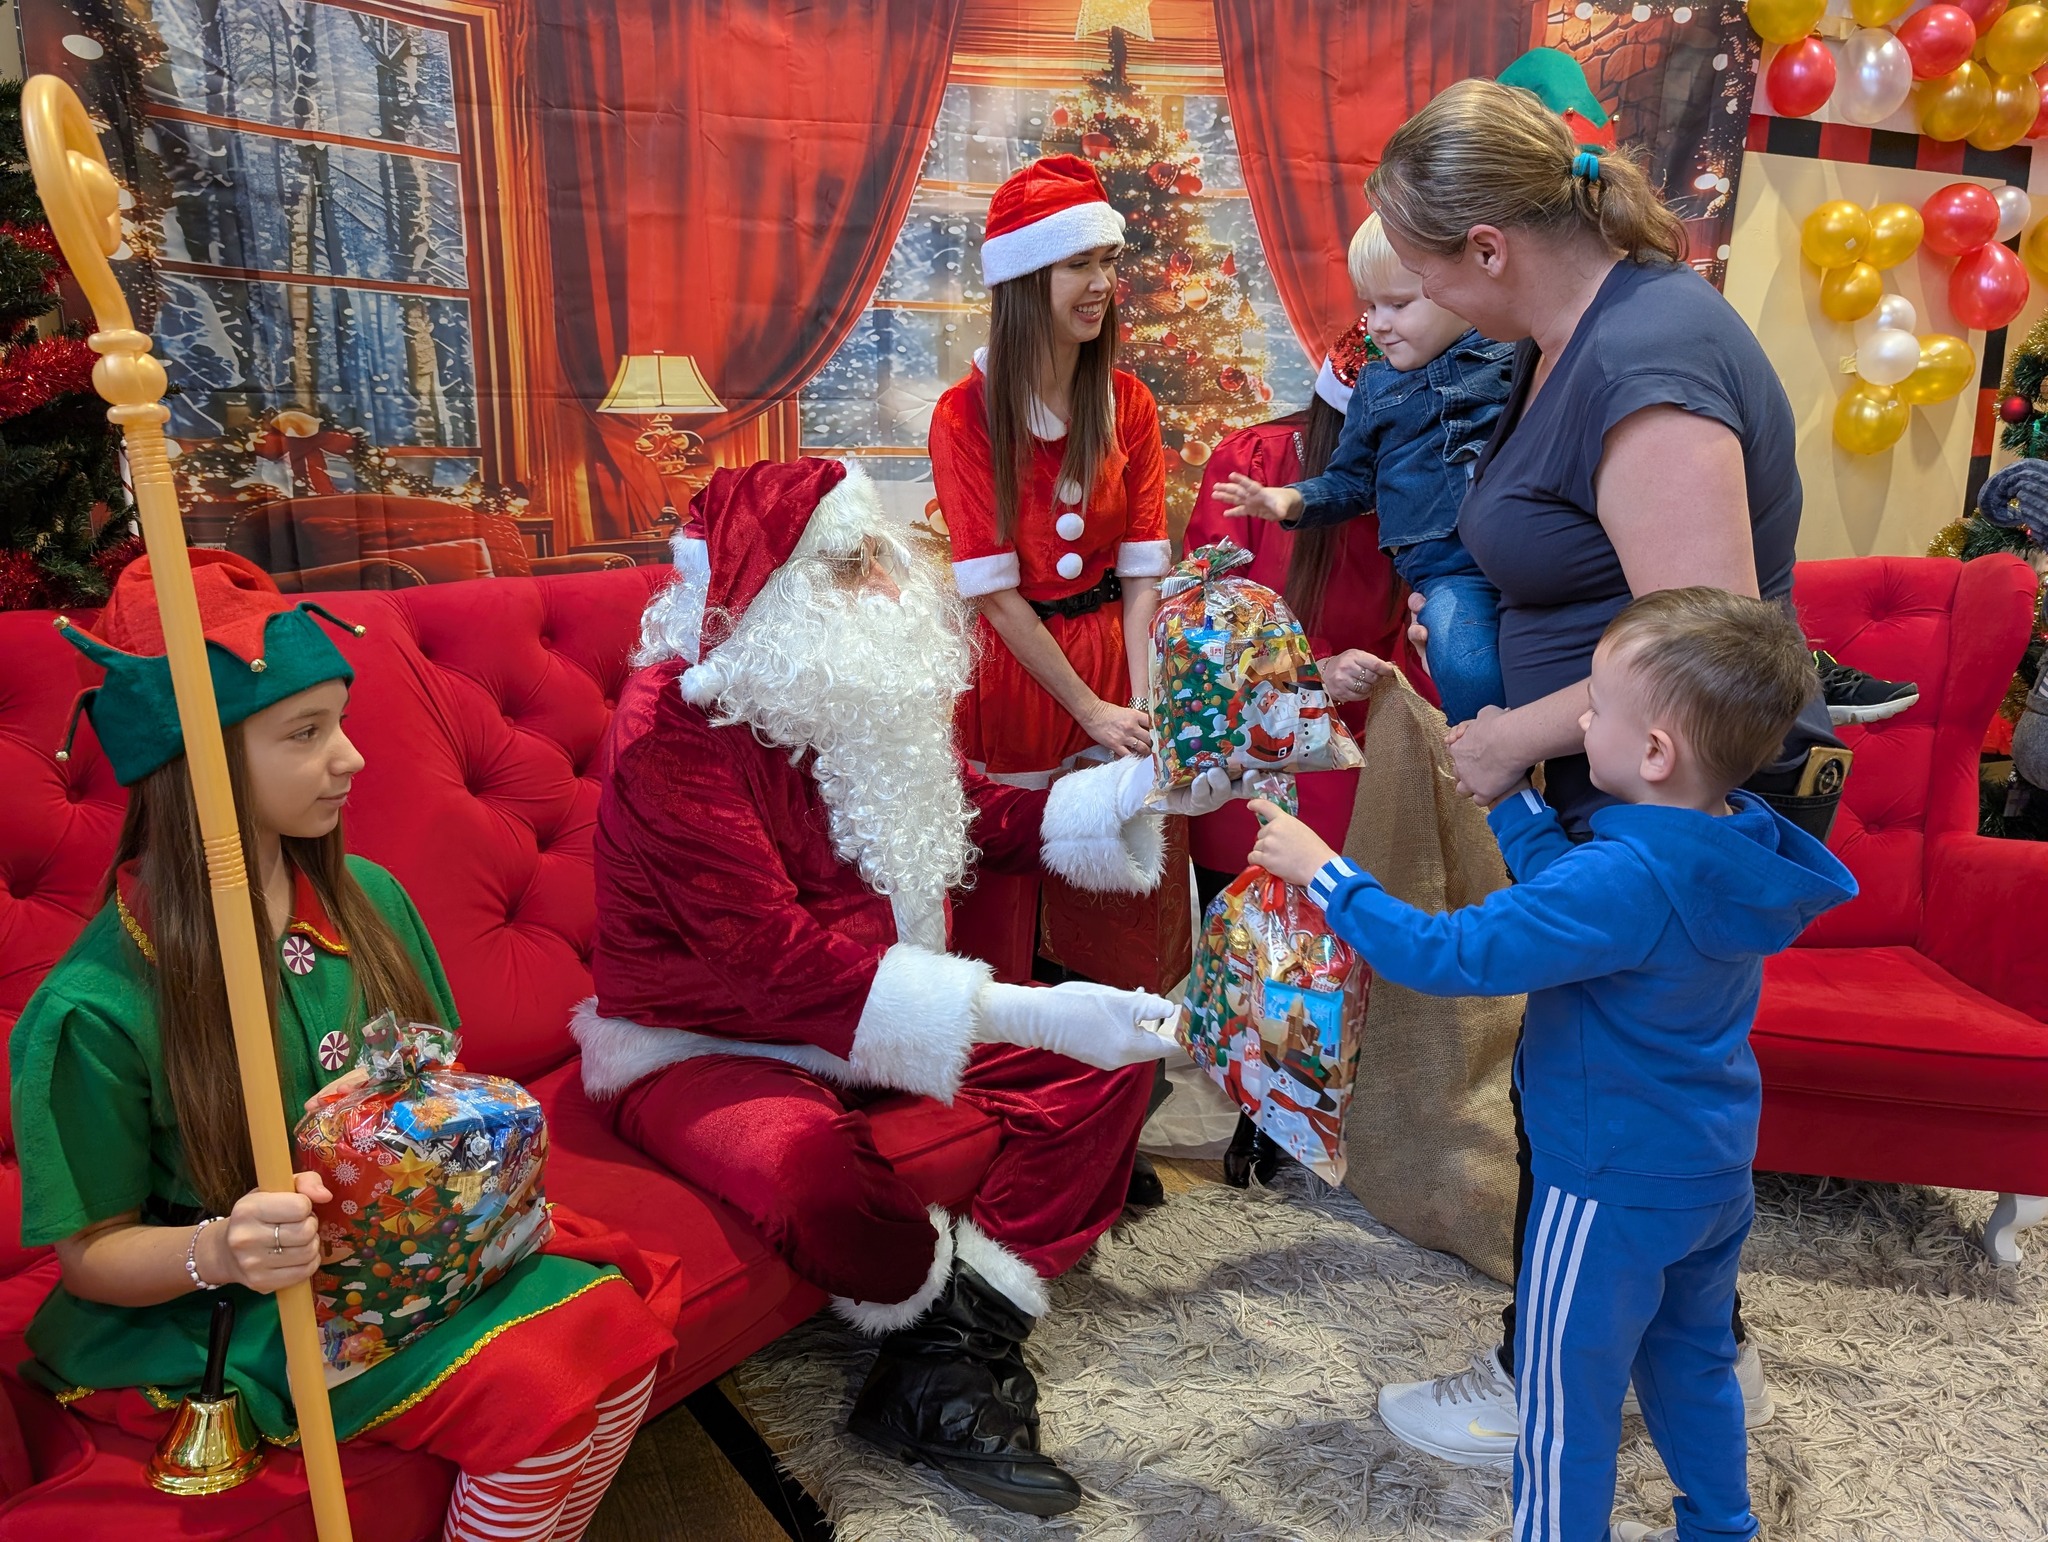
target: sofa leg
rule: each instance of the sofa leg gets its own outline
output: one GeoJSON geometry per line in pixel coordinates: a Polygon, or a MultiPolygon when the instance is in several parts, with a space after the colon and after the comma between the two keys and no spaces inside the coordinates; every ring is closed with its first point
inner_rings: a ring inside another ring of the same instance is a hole
{"type": "Polygon", "coordinates": [[[2018,1244],[2018,1233],[2048,1220],[2048,1197],[2003,1193],[1998,1196],[1993,1211],[1986,1223],[1981,1241],[1984,1250],[1996,1264],[2005,1267],[2016,1267],[2023,1256],[2018,1244]]]}

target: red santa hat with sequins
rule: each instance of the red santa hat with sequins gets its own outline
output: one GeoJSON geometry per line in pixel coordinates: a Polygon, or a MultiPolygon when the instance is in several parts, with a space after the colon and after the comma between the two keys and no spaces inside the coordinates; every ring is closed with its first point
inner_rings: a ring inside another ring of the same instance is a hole
{"type": "Polygon", "coordinates": [[[1333,346],[1323,362],[1314,385],[1314,393],[1340,413],[1347,412],[1351,397],[1368,357],[1369,344],[1365,319],[1362,315],[1333,346]]]}
{"type": "Polygon", "coordinates": [[[981,252],[983,280],[989,287],[1036,271],[1100,246],[1122,243],[1125,237],[1125,218],[1113,208],[1093,164],[1075,155],[1056,155],[1030,163],[1009,177],[992,196],[981,252]]]}

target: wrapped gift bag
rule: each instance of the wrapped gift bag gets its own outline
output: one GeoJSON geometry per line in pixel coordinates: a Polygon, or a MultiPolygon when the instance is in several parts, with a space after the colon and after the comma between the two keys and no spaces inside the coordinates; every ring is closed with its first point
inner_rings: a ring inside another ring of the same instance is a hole
{"type": "Polygon", "coordinates": [[[317,1208],[323,1263],[312,1282],[330,1386],[348,1380],[453,1315],[551,1237],[552,1225],[542,1188],[549,1138],[540,1104],[515,1081],[456,1069],[457,1038],[451,1031],[428,1025],[404,1024],[388,1012],[363,1029],[364,1082],[337,1085],[318,1096],[295,1130],[300,1169],[317,1172],[334,1198],[317,1208]]]}
{"type": "Polygon", "coordinates": [[[1344,1119],[1354,1082],[1370,992],[1370,971],[1354,951],[1331,932],[1320,909],[1302,892],[1254,866],[1229,885],[1208,909],[1178,1027],[1179,1039],[1194,1060],[1282,1149],[1332,1184],[1345,1175],[1344,1119]]]}

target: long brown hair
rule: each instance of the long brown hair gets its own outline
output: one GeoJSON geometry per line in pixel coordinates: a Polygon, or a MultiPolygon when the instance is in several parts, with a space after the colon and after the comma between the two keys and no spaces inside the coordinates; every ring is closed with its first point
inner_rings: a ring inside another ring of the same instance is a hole
{"type": "Polygon", "coordinates": [[[1639,262],[1654,256],[1683,261],[1688,245],[1682,221],[1663,205],[1637,160],[1622,150],[1597,150],[1598,176],[1575,176],[1573,167],[1581,149],[1563,120],[1530,91],[1483,79],[1466,79],[1444,89],[1396,131],[1366,185],[1375,210],[1405,238],[1426,251],[1451,256],[1463,250],[1469,230],[1476,225],[1597,233],[1607,246],[1639,262]]]}
{"type": "MultiPolygon", "coordinates": [[[[1306,632],[1313,633],[1319,628],[1330,576],[1343,531],[1342,525],[1328,525],[1294,532],[1282,595],[1306,632]]],[[[1336,452],[1344,423],[1344,415],[1319,395],[1312,396],[1301,432],[1301,481],[1321,476],[1336,452]]]]}
{"type": "MultiPolygon", "coordinates": [[[[1022,488],[1028,485],[1034,451],[1030,423],[1041,367],[1054,354],[1050,266],[990,287],[991,325],[984,382],[999,537],[1006,542],[1013,537],[1022,488]]],[[[1087,498],[1115,440],[1114,372],[1119,324],[1114,294],[1106,299],[1101,329],[1095,338],[1082,344],[1070,393],[1070,417],[1060,477],[1082,488],[1087,498]]]]}
{"type": "MultiPolygon", "coordinates": [[[[134,861],[147,899],[164,1070],[193,1189],[210,1213],[223,1214],[256,1185],[202,843],[185,757],[181,755],[132,786],[113,868],[134,861]]],[[[285,854],[310,882],[348,946],[356,987],[355,1011],[364,1022],[388,1009],[423,1023],[439,1019],[432,996],[402,944],[347,868],[341,825],[319,839],[284,838],[285,854]]],[[[234,724],[223,731],[244,856],[253,886],[259,872],[242,727],[234,724]]],[[[255,924],[273,1035],[277,1030],[278,954],[258,904],[255,924]]],[[[109,871],[103,903],[117,892],[115,871],[109,871]]]]}

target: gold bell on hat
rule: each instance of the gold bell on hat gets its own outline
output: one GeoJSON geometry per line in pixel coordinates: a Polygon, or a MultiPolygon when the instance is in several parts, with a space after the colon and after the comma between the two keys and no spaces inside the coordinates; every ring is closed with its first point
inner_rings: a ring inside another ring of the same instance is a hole
{"type": "Polygon", "coordinates": [[[224,1387],[225,1360],[234,1318],[234,1300],[224,1296],[215,1300],[206,1371],[199,1391],[181,1402],[172,1428],[158,1446],[148,1465],[148,1479],[157,1490],[180,1495],[208,1495],[234,1488],[256,1474],[266,1455],[237,1390],[224,1387]]]}

